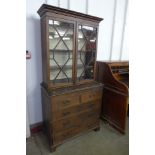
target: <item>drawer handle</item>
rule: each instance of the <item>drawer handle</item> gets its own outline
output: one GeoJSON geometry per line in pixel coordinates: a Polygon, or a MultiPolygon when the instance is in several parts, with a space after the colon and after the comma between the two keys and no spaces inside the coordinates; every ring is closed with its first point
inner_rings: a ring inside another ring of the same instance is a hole
{"type": "Polygon", "coordinates": [[[96,96],[95,92],[94,94],[89,95],[90,99],[91,98],[96,96]]]}
{"type": "Polygon", "coordinates": [[[78,112],[84,109],[82,108],[84,107],[80,106],[76,108],[77,113],[78,112]]]}
{"type": "Polygon", "coordinates": [[[70,112],[63,112],[63,116],[66,116],[70,114],[70,112]]]}
{"type": "Polygon", "coordinates": [[[86,119],[88,119],[92,117],[96,117],[97,115],[98,114],[90,113],[88,114],[84,114],[84,115],[80,117],[81,122],[82,121],[86,119]]]}
{"type": "Polygon", "coordinates": [[[88,124],[87,126],[88,128],[92,127],[92,124],[88,124]]]}
{"type": "Polygon", "coordinates": [[[66,133],[62,135],[64,139],[65,138],[69,136],[69,133],[66,133]]]}
{"type": "Polygon", "coordinates": [[[62,102],[64,103],[62,104],[66,105],[70,104],[70,100],[67,100],[62,102]]]}
{"type": "Polygon", "coordinates": [[[90,99],[92,96],[93,95],[89,95],[90,99]]]}
{"type": "Polygon", "coordinates": [[[96,116],[96,114],[92,113],[89,114],[85,117],[89,117],[96,116]]]}
{"type": "Polygon", "coordinates": [[[64,121],[63,126],[67,126],[71,123],[68,121],[66,122],[65,123],[64,121]]]}
{"type": "Polygon", "coordinates": [[[92,108],[94,107],[94,106],[93,102],[92,104],[91,104],[87,107],[92,108]]]}
{"type": "Polygon", "coordinates": [[[81,94],[79,97],[79,101],[81,104],[81,94]]]}
{"type": "Polygon", "coordinates": [[[64,127],[64,129],[71,129],[77,127],[75,125],[71,124],[65,124],[64,127]]]}

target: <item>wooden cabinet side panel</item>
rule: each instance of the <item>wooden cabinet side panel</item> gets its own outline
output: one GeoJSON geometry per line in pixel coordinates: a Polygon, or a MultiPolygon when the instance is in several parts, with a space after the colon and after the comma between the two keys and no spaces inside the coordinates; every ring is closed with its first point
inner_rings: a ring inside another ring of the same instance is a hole
{"type": "Polygon", "coordinates": [[[47,94],[46,90],[42,88],[41,91],[42,103],[42,107],[43,121],[45,133],[46,133],[49,141],[50,145],[52,145],[52,141],[51,126],[50,124],[51,120],[51,101],[50,103],[51,97],[47,94]]]}
{"type": "Polygon", "coordinates": [[[41,21],[40,25],[41,23],[41,40],[42,54],[42,68],[43,82],[48,83],[48,67],[47,52],[47,47],[48,49],[47,44],[47,34],[48,36],[47,32],[46,17],[42,17],[40,23],[41,21]]]}
{"type": "MultiPolygon", "coordinates": [[[[109,124],[110,124],[122,133],[125,133],[125,128],[127,112],[128,104],[128,89],[126,85],[122,82],[120,82],[118,78],[115,77],[110,66],[111,65],[116,65],[116,63],[111,62],[110,64],[105,62],[99,62],[98,60],[96,68],[96,81],[100,82],[103,84],[104,84],[103,94],[102,105],[102,110],[101,114],[102,118],[103,118],[109,122],[109,124]]],[[[121,64],[122,66],[125,64],[121,63],[119,65],[121,64]]],[[[117,69],[117,66],[116,67],[117,69]]]]}
{"type": "Polygon", "coordinates": [[[106,119],[111,125],[120,131],[120,132],[125,133],[125,129],[127,113],[128,98],[129,97],[119,93],[117,93],[111,90],[109,90],[105,88],[103,91],[104,96],[103,94],[102,107],[102,118],[106,119]]]}

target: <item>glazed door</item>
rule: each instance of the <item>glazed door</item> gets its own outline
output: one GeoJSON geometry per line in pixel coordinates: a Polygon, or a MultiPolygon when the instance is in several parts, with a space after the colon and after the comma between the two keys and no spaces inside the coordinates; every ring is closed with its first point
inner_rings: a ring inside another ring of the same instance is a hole
{"type": "Polygon", "coordinates": [[[77,63],[76,67],[77,75],[77,82],[81,82],[93,80],[94,78],[94,71],[96,55],[96,51],[97,33],[97,28],[92,26],[88,26],[80,24],[78,24],[77,45],[77,63]]]}
{"type": "Polygon", "coordinates": [[[69,84],[73,83],[73,79],[74,69],[73,64],[74,50],[74,34],[75,24],[71,22],[65,21],[66,20],[49,19],[48,23],[49,45],[49,71],[50,69],[49,75],[52,85],[60,85],[69,84]]]}

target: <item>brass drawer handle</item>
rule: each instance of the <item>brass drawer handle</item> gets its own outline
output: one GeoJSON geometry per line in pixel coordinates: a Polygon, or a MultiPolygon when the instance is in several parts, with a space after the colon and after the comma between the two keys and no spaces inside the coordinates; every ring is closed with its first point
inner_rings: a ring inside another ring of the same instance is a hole
{"type": "Polygon", "coordinates": [[[80,111],[84,109],[82,105],[81,105],[77,107],[76,110],[76,111],[80,111]]]}
{"type": "Polygon", "coordinates": [[[90,113],[85,116],[88,117],[96,116],[96,114],[92,113],[90,113]]]}
{"type": "Polygon", "coordinates": [[[69,133],[66,133],[62,135],[64,139],[65,138],[69,136],[69,133]]]}
{"type": "Polygon", "coordinates": [[[63,116],[66,116],[70,114],[69,110],[68,112],[63,112],[63,116]]]}
{"type": "Polygon", "coordinates": [[[90,94],[89,97],[91,98],[96,96],[96,93],[92,93],[94,94],[90,94]]]}
{"type": "Polygon", "coordinates": [[[82,102],[81,95],[79,97],[79,102],[81,103],[82,102]]]}
{"type": "Polygon", "coordinates": [[[63,126],[67,126],[70,125],[70,121],[67,121],[63,123],[63,126]]]}
{"type": "Polygon", "coordinates": [[[62,102],[64,103],[62,104],[66,105],[70,104],[70,100],[67,100],[62,102]]]}
{"type": "Polygon", "coordinates": [[[93,126],[91,125],[93,124],[88,124],[87,126],[88,128],[93,126]]]}
{"type": "Polygon", "coordinates": [[[89,106],[87,107],[92,108],[96,105],[92,103],[93,104],[89,104],[89,106]]]}

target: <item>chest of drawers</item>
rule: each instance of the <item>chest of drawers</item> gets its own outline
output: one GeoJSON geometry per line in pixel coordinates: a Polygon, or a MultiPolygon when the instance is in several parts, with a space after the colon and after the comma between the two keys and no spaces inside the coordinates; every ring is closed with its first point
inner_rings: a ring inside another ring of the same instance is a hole
{"type": "Polygon", "coordinates": [[[99,119],[101,107],[102,95],[102,86],[101,84],[98,84],[94,85],[81,88],[67,90],[63,91],[64,90],[58,91],[54,91],[50,93],[48,93],[46,89],[42,86],[42,98],[43,112],[43,116],[46,132],[48,136],[49,141],[51,150],[54,151],[57,146],[63,143],[67,140],[71,138],[75,137],[83,133],[85,133],[91,130],[99,129],[99,119]]]}

